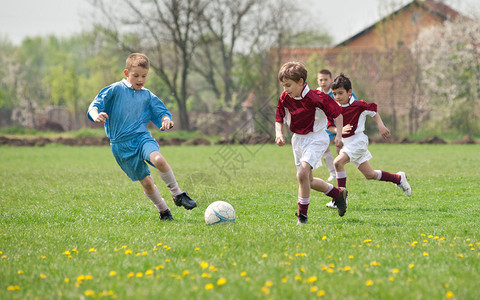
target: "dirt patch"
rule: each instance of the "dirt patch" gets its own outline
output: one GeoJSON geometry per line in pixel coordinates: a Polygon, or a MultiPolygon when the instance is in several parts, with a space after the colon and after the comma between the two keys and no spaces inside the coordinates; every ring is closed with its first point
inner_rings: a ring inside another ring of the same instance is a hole
{"type": "Polygon", "coordinates": [[[458,140],[452,141],[452,144],[476,144],[475,140],[469,135],[466,135],[466,136],[458,140]]]}

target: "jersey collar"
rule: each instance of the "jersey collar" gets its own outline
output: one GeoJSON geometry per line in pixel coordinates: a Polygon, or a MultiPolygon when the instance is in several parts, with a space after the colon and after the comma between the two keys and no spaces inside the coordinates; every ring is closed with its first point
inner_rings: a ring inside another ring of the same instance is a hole
{"type": "Polygon", "coordinates": [[[354,95],[350,96],[349,102],[346,104],[341,105],[342,107],[346,107],[351,105],[355,100],[356,99],[352,96],[354,95]]]}
{"type": "Polygon", "coordinates": [[[309,84],[305,84],[301,94],[301,97],[294,97],[295,100],[302,100],[310,90],[309,86],[307,85],[309,84]]]}
{"type": "MultiPolygon", "coordinates": [[[[129,88],[133,89],[133,85],[125,79],[122,79],[122,82],[129,88]]],[[[146,88],[142,87],[141,90],[142,88],[142,90],[146,88]]]]}

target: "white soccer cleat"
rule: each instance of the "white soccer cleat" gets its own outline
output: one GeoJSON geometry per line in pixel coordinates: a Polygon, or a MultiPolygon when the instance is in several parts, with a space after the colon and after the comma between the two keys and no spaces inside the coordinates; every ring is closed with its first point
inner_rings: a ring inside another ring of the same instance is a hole
{"type": "Polygon", "coordinates": [[[337,209],[337,207],[333,199],[332,201],[331,201],[327,203],[326,202],[326,207],[328,208],[337,209]]]}
{"type": "Polygon", "coordinates": [[[401,179],[400,184],[397,185],[398,188],[404,192],[407,196],[411,196],[411,191],[412,193],[411,187],[407,180],[406,174],[404,172],[400,171],[400,172],[396,173],[401,176],[401,179]]]}
{"type": "Polygon", "coordinates": [[[332,182],[332,181],[336,180],[336,175],[334,174],[330,174],[329,178],[327,180],[328,182],[332,182]]]}

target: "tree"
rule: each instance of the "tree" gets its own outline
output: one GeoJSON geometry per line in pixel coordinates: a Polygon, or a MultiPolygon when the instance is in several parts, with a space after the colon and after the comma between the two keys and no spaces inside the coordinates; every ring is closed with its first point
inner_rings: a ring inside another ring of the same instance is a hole
{"type": "Polygon", "coordinates": [[[148,52],[151,62],[151,67],[168,87],[170,91],[170,95],[175,99],[178,109],[181,129],[189,130],[190,126],[187,111],[187,100],[189,96],[187,80],[191,70],[191,64],[198,34],[197,21],[201,16],[208,1],[204,0],[170,0],[166,1],[156,0],[146,0],[139,3],[132,0],[124,0],[120,2],[125,6],[106,0],[93,0],[94,6],[98,8],[105,18],[98,24],[108,36],[114,39],[123,50],[131,52],[148,52]],[[112,10],[113,6],[119,9],[112,10]]]}
{"type": "Polygon", "coordinates": [[[422,72],[421,79],[426,105],[432,109],[431,117],[438,121],[443,121],[447,130],[453,127],[468,134],[479,133],[480,125],[478,121],[480,117],[479,105],[480,99],[480,22],[476,20],[460,20],[453,22],[445,22],[443,27],[430,28],[422,31],[413,48],[418,52],[418,63],[422,72]]]}

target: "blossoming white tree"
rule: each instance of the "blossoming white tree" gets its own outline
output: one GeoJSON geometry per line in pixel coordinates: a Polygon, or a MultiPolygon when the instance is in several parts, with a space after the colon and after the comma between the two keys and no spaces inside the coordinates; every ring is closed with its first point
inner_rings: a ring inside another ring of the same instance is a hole
{"type": "Polygon", "coordinates": [[[456,22],[445,22],[443,26],[426,29],[420,33],[418,40],[414,43],[411,49],[413,56],[417,58],[419,69],[419,90],[422,100],[416,103],[430,113],[425,116],[436,124],[443,124],[447,129],[452,127],[460,131],[471,134],[480,132],[480,124],[479,120],[480,112],[479,98],[480,92],[480,21],[471,19],[455,21],[456,22]]]}

